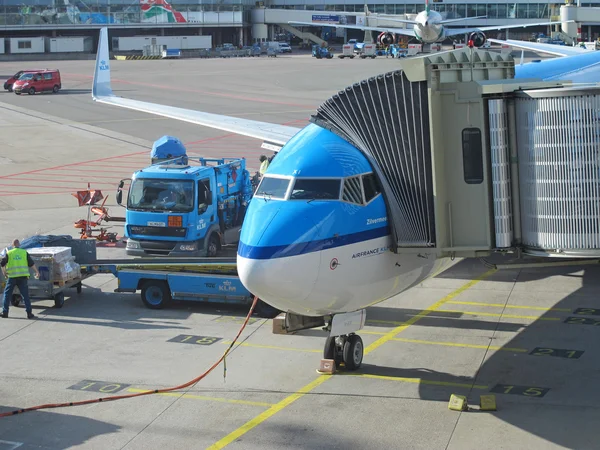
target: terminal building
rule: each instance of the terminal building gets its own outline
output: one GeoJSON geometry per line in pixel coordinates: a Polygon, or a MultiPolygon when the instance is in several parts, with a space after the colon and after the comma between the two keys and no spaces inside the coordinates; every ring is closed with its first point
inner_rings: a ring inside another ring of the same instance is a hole
{"type": "MultiPolygon", "coordinates": [[[[341,42],[352,37],[359,38],[365,34],[361,31],[327,27],[326,22],[367,23],[371,26],[404,26],[372,16],[365,17],[365,4],[347,0],[70,0],[3,0],[0,4],[0,54],[49,52],[48,41],[52,39],[80,39],[71,47],[92,52],[96,49],[99,28],[107,26],[113,45],[117,37],[143,36],[149,39],[162,36],[183,37],[210,36],[210,39],[189,39],[201,45],[215,47],[228,43],[238,46],[274,40],[283,35],[309,43],[341,42]],[[322,21],[324,26],[297,28],[289,25],[287,21],[322,21]]],[[[600,1],[580,1],[567,5],[555,2],[512,0],[477,1],[453,0],[432,0],[430,6],[447,18],[456,19],[483,16],[487,18],[454,22],[455,27],[486,26],[515,23],[531,23],[569,18],[577,21],[567,30],[549,26],[510,29],[510,38],[531,40],[538,34],[562,33],[582,41],[598,40],[600,30],[600,1]]],[[[381,0],[367,4],[370,14],[393,14],[410,18],[424,9],[424,1],[418,4],[413,0],[381,0]]],[[[506,37],[497,33],[489,33],[494,37],[506,37]]]]}

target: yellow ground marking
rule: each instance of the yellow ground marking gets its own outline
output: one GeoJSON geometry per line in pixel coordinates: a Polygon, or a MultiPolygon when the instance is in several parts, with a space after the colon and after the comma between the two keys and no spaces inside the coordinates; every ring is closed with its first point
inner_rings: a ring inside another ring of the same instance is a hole
{"type": "MultiPolygon", "coordinates": [[[[274,405],[273,403],[259,402],[232,399],[215,397],[205,396],[193,394],[184,394],[173,392],[166,392],[164,393],[153,394],[156,395],[178,397],[190,399],[228,403],[253,406],[270,407],[274,405]]],[[[148,390],[144,389],[130,388],[127,391],[135,393],[147,392],[148,390]]]]}
{"type": "Polygon", "coordinates": [[[358,377],[376,379],[394,381],[430,385],[446,386],[455,387],[459,387],[481,389],[486,389],[489,387],[486,385],[475,385],[467,383],[446,382],[442,381],[428,380],[424,380],[420,378],[395,377],[393,376],[385,376],[369,374],[357,374],[351,376],[356,376],[358,377]]]}
{"type": "MultiPolygon", "coordinates": [[[[214,444],[206,449],[211,450],[222,449],[236,440],[291,404],[316,388],[334,375],[322,375],[303,387],[297,392],[285,398],[262,413],[244,424],[214,444]]],[[[406,322],[400,326],[382,336],[363,350],[365,356],[385,343],[392,339],[411,325],[433,312],[444,304],[491,275],[497,270],[491,269],[482,275],[467,283],[406,322]]]]}
{"type": "Polygon", "coordinates": [[[569,312],[573,310],[569,308],[551,308],[531,306],[510,305],[500,304],[494,304],[479,302],[453,301],[447,303],[449,304],[466,305],[475,306],[494,307],[498,307],[516,309],[522,309],[537,310],[546,311],[569,312]]]}
{"type": "MultiPolygon", "coordinates": [[[[534,320],[553,321],[557,321],[562,319],[555,317],[543,317],[535,316],[517,315],[498,313],[472,312],[468,311],[452,310],[438,310],[438,312],[443,313],[452,313],[470,315],[479,316],[500,317],[504,318],[523,319],[534,320]]],[[[442,316],[437,318],[443,318],[442,316]]]]}
{"type": "MultiPolygon", "coordinates": [[[[313,349],[309,349],[293,348],[277,346],[265,345],[249,343],[244,342],[242,343],[238,343],[234,346],[252,347],[255,348],[270,349],[275,350],[294,351],[305,352],[316,353],[320,353],[324,350],[313,349]]],[[[222,344],[230,345],[232,341],[222,341],[222,344]]]]}
{"type": "Polygon", "coordinates": [[[392,338],[393,342],[394,341],[420,344],[435,345],[457,347],[466,348],[498,350],[505,351],[525,353],[529,351],[528,349],[524,348],[514,348],[498,346],[482,345],[470,344],[453,342],[441,341],[433,341],[413,339],[401,338],[392,338]]]}
{"type": "MultiPolygon", "coordinates": [[[[407,322],[396,321],[390,320],[367,320],[365,324],[365,325],[374,324],[390,324],[394,325],[399,326],[405,325],[407,322]]],[[[388,333],[383,333],[386,334],[388,333]]]]}
{"type": "Polygon", "coordinates": [[[384,332],[368,331],[364,330],[360,330],[360,334],[373,335],[385,335],[388,333],[384,332]]]}

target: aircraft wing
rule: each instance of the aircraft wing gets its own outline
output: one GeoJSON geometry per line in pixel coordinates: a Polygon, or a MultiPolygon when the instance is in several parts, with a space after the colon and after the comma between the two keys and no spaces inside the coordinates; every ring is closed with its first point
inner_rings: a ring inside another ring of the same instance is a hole
{"type": "Polygon", "coordinates": [[[473,32],[482,31],[480,32],[488,31],[508,29],[517,28],[524,28],[538,26],[555,25],[572,22],[574,20],[564,21],[565,22],[558,21],[552,22],[534,23],[506,25],[491,26],[483,27],[461,28],[446,28],[445,31],[446,36],[451,36],[464,34],[468,34],[473,32]]]}
{"type": "Polygon", "coordinates": [[[100,29],[99,45],[97,55],[92,91],[92,99],[98,102],[184,121],[233,133],[264,140],[270,143],[283,145],[293,137],[301,129],[299,128],[208,113],[119,97],[113,94],[111,86],[107,27],[100,29]]]}
{"type": "Polygon", "coordinates": [[[324,26],[340,28],[357,29],[371,31],[387,32],[391,33],[400,34],[413,37],[415,36],[414,31],[411,29],[384,27],[374,27],[355,25],[345,25],[335,24],[323,22],[304,22],[288,21],[289,24],[316,26],[324,26]]]}
{"type": "Polygon", "coordinates": [[[571,56],[583,54],[592,51],[584,48],[561,45],[542,43],[531,42],[516,40],[509,40],[487,39],[490,42],[498,44],[508,44],[510,46],[532,51],[550,54],[556,56],[571,56]]]}

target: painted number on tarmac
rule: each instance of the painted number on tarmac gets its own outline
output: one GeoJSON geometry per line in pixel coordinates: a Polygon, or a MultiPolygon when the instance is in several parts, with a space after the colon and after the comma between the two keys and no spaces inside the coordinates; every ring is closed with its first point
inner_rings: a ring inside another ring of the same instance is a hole
{"type": "Polygon", "coordinates": [[[220,340],[222,338],[214,337],[203,336],[185,335],[179,335],[167,341],[168,342],[173,342],[194,344],[201,345],[211,345],[220,340]]]}
{"type": "Polygon", "coordinates": [[[510,394],[521,395],[531,397],[542,397],[550,390],[549,388],[533,387],[510,385],[498,384],[489,391],[492,392],[502,394],[510,394]]]}
{"type": "Polygon", "coordinates": [[[572,359],[579,359],[584,352],[584,351],[561,349],[546,348],[538,347],[534,349],[528,354],[536,356],[552,356],[565,358],[572,359]]]}
{"type": "Polygon", "coordinates": [[[130,386],[130,384],[116,383],[102,381],[88,380],[84,380],[70,387],[67,389],[98,392],[105,393],[115,393],[120,391],[130,386]]]}
{"type": "Polygon", "coordinates": [[[600,309],[588,308],[578,308],[573,311],[573,314],[586,315],[600,315],[600,309]]]}
{"type": "Polygon", "coordinates": [[[600,320],[588,318],[578,317],[567,317],[564,322],[564,323],[569,324],[584,324],[591,325],[600,326],[600,320]]]}

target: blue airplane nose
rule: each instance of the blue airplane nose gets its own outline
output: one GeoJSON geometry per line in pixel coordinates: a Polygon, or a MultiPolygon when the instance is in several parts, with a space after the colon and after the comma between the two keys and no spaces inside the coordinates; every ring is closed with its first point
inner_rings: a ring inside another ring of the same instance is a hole
{"type": "Polygon", "coordinates": [[[315,222],[307,217],[292,215],[281,211],[271,219],[263,233],[243,233],[247,236],[257,236],[257,243],[245,242],[240,244],[237,257],[238,274],[242,283],[250,292],[269,304],[283,311],[291,310],[302,314],[303,303],[311,293],[318,278],[320,267],[319,237],[319,230],[315,222]]]}

